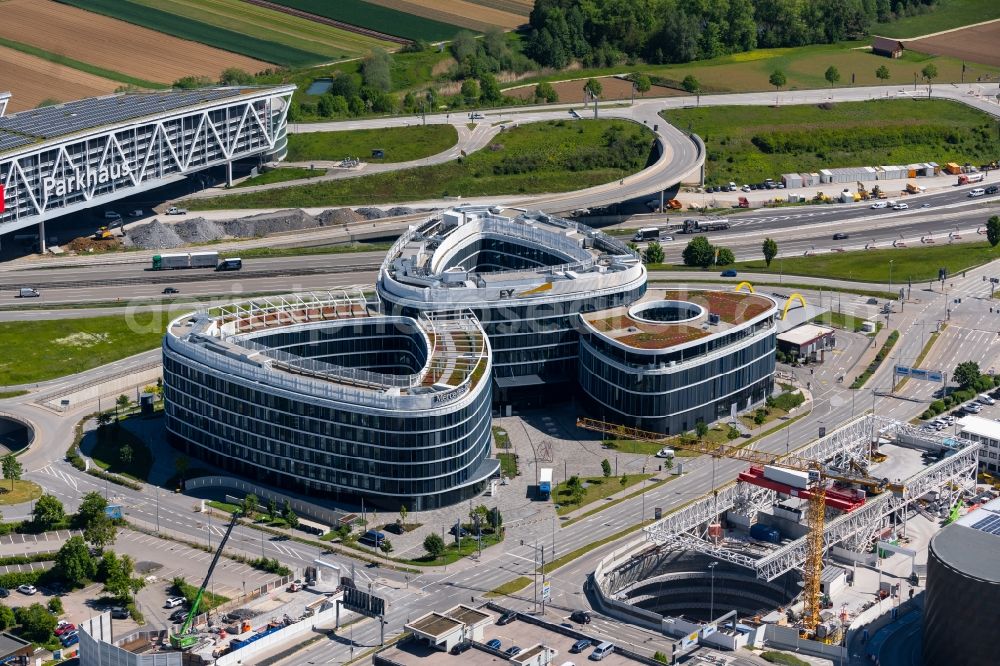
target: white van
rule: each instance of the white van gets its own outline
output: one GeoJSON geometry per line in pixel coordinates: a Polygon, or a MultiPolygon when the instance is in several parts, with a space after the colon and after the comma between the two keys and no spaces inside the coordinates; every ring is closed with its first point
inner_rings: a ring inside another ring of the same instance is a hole
{"type": "Polygon", "coordinates": [[[981,188],[975,188],[970,191],[968,195],[970,197],[977,197],[985,195],[985,189],[981,188]]]}
{"type": "Polygon", "coordinates": [[[985,405],[994,405],[997,401],[986,393],[978,395],[978,402],[985,405]]]}
{"type": "Polygon", "coordinates": [[[883,209],[888,207],[888,203],[885,201],[877,201],[870,206],[870,208],[875,209],[883,209]]]}
{"type": "Polygon", "coordinates": [[[614,644],[609,642],[603,642],[595,648],[588,658],[593,661],[598,661],[602,660],[607,656],[613,653],[615,648],[614,644]]]}

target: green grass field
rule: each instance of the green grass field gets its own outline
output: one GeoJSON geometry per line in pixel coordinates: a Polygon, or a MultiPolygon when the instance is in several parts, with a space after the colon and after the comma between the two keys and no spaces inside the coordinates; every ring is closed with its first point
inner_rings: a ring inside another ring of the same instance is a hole
{"type": "Polygon", "coordinates": [[[408,13],[358,0],[337,0],[333,2],[326,0],[271,0],[275,3],[339,21],[408,39],[422,39],[430,41],[449,40],[463,28],[457,26],[413,15],[408,13]]]}
{"type": "Polygon", "coordinates": [[[77,373],[158,347],[167,323],[168,313],[141,312],[125,316],[107,316],[90,318],[1,322],[0,327],[0,349],[5,350],[0,362],[0,386],[34,383],[77,373]]]}
{"type": "Polygon", "coordinates": [[[171,13],[195,21],[269,42],[280,44],[299,50],[324,56],[329,60],[363,55],[375,47],[392,48],[395,44],[278,11],[249,4],[240,0],[132,0],[137,4],[171,13]]]}
{"type": "Polygon", "coordinates": [[[316,64],[330,59],[322,53],[316,53],[289,46],[285,44],[258,38],[218,26],[193,20],[187,17],[142,4],[133,0],[57,0],[58,2],[101,14],[164,33],[279,65],[291,67],[300,67],[316,64]]]}
{"type": "Polygon", "coordinates": [[[1000,258],[1000,248],[992,248],[987,242],[921,246],[895,249],[882,249],[823,254],[805,257],[788,257],[773,260],[770,268],[765,267],[764,259],[738,262],[732,267],[742,271],[777,274],[782,271],[787,275],[796,275],[842,279],[852,281],[887,283],[889,279],[889,260],[892,259],[892,281],[895,286],[904,286],[909,279],[915,282],[926,282],[937,279],[939,267],[947,267],[950,276],[1000,258]]]}
{"type": "Polygon", "coordinates": [[[296,133],[288,135],[288,162],[299,162],[329,160],[340,160],[346,157],[358,157],[363,161],[375,163],[394,163],[419,159],[440,153],[455,145],[458,140],[457,130],[451,124],[433,124],[424,126],[398,127],[364,130],[329,132],[296,133]],[[373,149],[383,149],[385,157],[381,160],[370,157],[373,149]]]}
{"type": "Polygon", "coordinates": [[[322,176],[327,173],[327,169],[312,169],[304,167],[278,167],[280,168],[270,169],[256,176],[251,177],[235,185],[234,188],[242,188],[288,181],[314,178],[322,176]]]}
{"type": "Polygon", "coordinates": [[[994,0],[937,0],[933,9],[927,13],[900,19],[889,23],[871,25],[871,33],[879,35],[898,38],[911,38],[960,27],[993,19],[1000,18],[1000,4],[994,0]]]}
{"type": "Polygon", "coordinates": [[[451,196],[481,196],[557,192],[580,189],[613,181],[643,168],[648,158],[652,134],[649,130],[626,121],[606,120],[552,121],[525,125],[498,135],[492,146],[459,160],[448,163],[338,181],[328,181],[261,192],[186,201],[184,205],[194,210],[283,207],[302,207],[413,201],[451,196]]]}
{"type": "Polygon", "coordinates": [[[694,131],[705,140],[707,155],[706,181],[710,183],[739,182],[757,182],[789,172],[813,172],[823,168],[937,161],[981,164],[1000,155],[1000,144],[994,120],[986,114],[956,102],[941,100],[892,99],[834,104],[827,109],[817,105],[694,108],[665,111],[660,114],[675,126],[694,131]]]}
{"type": "Polygon", "coordinates": [[[625,485],[621,485],[621,477],[613,475],[609,478],[599,477],[584,477],[580,479],[584,484],[584,493],[580,503],[573,503],[571,499],[572,495],[565,481],[557,484],[552,493],[553,500],[558,503],[557,514],[563,515],[624,490],[641,483],[654,475],[650,474],[632,474],[625,477],[626,481],[625,485]]]}
{"type": "Polygon", "coordinates": [[[13,481],[5,480],[0,480],[0,505],[12,505],[19,504],[37,499],[42,496],[42,488],[37,484],[31,481],[23,480],[17,480],[13,481]]]}
{"type": "Polygon", "coordinates": [[[152,453],[146,444],[135,435],[122,427],[117,427],[112,424],[103,428],[99,431],[91,448],[83,452],[90,456],[101,469],[116,474],[127,476],[139,481],[147,480],[153,461],[152,453]],[[121,453],[122,447],[126,445],[132,449],[131,458],[123,461],[121,453]]]}

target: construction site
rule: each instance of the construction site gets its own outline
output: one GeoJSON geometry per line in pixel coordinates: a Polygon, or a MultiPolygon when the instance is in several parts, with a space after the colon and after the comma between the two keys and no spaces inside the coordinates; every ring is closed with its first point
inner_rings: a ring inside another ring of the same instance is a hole
{"type": "MultiPolygon", "coordinates": [[[[675,658],[701,645],[731,650],[747,646],[791,649],[842,664],[853,646],[867,641],[883,625],[903,613],[924,588],[929,540],[944,526],[958,519],[977,494],[978,443],[917,429],[908,424],[866,414],[789,455],[767,453],[735,445],[691,444],[699,453],[749,463],[737,480],[645,527],[643,537],[620,548],[600,562],[589,582],[590,598],[602,612],[676,637],[675,658]]],[[[622,433],[622,427],[584,418],[577,424],[592,431],[622,433]]],[[[623,436],[653,442],[661,436],[631,429],[623,436]]]]}

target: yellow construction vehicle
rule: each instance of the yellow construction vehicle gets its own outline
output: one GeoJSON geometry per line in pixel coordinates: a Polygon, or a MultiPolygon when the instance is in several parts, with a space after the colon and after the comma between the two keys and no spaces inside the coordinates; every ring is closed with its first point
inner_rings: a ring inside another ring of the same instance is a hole
{"type": "Polygon", "coordinates": [[[93,238],[95,240],[108,240],[114,237],[111,231],[106,226],[102,226],[94,233],[93,238]]]}
{"type": "Polygon", "coordinates": [[[857,192],[860,200],[868,200],[871,198],[867,190],[864,185],[861,181],[856,181],[857,188],[857,192]]]}
{"type": "MultiPolygon", "coordinates": [[[[821,582],[824,545],[825,516],[827,504],[827,480],[864,486],[871,494],[890,490],[896,494],[905,493],[905,486],[870,476],[856,465],[853,473],[833,472],[824,468],[823,462],[788,454],[771,453],[732,445],[688,441],[676,438],[668,444],[671,448],[686,450],[719,458],[742,460],[756,466],[773,466],[809,473],[810,481],[806,492],[799,494],[808,500],[807,513],[809,531],[807,535],[807,551],[803,567],[803,591],[804,609],[800,625],[801,635],[810,639],[816,636],[816,627],[821,623],[822,595],[821,582]]],[[[577,419],[577,426],[584,429],[621,438],[666,445],[669,438],[661,434],[589,418],[582,417],[577,419]]]]}

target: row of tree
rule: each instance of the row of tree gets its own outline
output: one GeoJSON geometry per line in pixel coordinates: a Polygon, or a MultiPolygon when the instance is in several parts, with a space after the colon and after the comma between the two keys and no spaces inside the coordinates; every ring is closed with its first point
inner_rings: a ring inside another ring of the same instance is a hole
{"type": "Polygon", "coordinates": [[[756,48],[788,47],[858,38],[868,33],[874,22],[887,22],[899,16],[928,11],[936,0],[654,0],[537,0],[529,18],[531,28],[526,53],[540,64],[561,69],[577,59],[587,66],[608,66],[639,58],[654,63],[678,63],[747,51],[756,48]]]}

